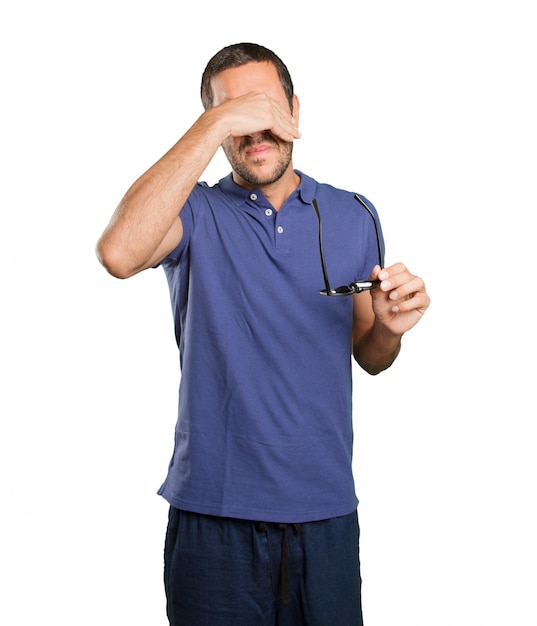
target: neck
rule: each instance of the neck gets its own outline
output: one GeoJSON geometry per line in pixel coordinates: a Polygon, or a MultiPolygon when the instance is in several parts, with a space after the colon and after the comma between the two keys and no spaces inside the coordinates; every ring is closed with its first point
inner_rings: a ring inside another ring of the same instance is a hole
{"type": "Polygon", "coordinates": [[[280,179],[272,183],[264,185],[252,185],[233,172],[234,181],[241,186],[250,189],[258,188],[265,196],[278,212],[287,199],[300,184],[300,178],[293,169],[291,163],[288,168],[280,179]]]}

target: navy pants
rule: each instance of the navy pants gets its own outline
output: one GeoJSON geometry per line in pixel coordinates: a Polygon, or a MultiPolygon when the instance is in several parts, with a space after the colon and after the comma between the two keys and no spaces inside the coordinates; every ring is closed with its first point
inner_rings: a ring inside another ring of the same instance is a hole
{"type": "Polygon", "coordinates": [[[182,511],[171,507],[166,537],[164,575],[168,616],[171,626],[362,626],[361,583],[359,560],[359,529],[357,513],[328,520],[298,524],[274,524],[208,516],[182,511]]]}

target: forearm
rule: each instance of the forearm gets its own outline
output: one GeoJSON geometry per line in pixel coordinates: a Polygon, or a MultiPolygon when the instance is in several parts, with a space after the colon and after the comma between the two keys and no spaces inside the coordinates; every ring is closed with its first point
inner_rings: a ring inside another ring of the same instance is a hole
{"type": "Polygon", "coordinates": [[[177,217],[197,182],[227,134],[222,129],[218,117],[210,111],[203,114],[183,137],[156,163],[133,184],[123,198],[98,243],[97,253],[102,263],[113,274],[120,277],[127,277],[145,268],[162,245],[171,228],[178,222],[177,217]]]}
{"type": "Polygon", "coordinates": [[[367,372],[372,375],[375,375],[390,367],[397,357],[401,348],[401,341],[402,335],[395,335],[376,321],[371,328],[353,347],[353,355],[358,364],[367,372]]]}

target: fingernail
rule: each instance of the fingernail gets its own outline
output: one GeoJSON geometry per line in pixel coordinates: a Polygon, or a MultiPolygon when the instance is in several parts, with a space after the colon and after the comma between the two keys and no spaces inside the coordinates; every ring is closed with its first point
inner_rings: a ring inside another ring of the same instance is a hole
{"type": "Polygon", "coordinates": [[[398,299],[398,295],[397,291],[394,290],[389,294],[389,298],[393,300],[397,300],[398,299]]]}

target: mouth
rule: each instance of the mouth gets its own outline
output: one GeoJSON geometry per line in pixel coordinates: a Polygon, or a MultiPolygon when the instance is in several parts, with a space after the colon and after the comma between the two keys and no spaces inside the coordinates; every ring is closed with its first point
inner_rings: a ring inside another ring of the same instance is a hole
{"type": "Polygon", "coordinates": [[[278,144],[269,132],[264,132],[255,138],[250,136],[244,137],[239,148],[243,152],[246,157],[258,159],[268,155],[272,151],[278,148],[278,144]]]}
{"type": "Polygon", "coordinates": [[[252,158],[259,158],[265,156],[273,150],[275,146],[265,143],[257,144],[249,147],[245,149],[245,156],[252,158]]]}

